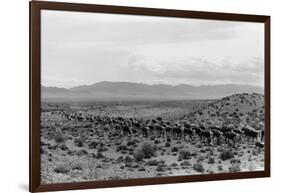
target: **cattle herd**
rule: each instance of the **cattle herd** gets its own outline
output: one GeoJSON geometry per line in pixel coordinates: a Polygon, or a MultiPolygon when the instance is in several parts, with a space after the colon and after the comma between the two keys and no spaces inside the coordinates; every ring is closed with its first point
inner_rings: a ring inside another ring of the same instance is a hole
{"type": "Polygon", "coordinates": [[[235,125],[225,125],[221,127],[215,126],[204,127],[203,125],[193,124],[185,120],[173,123],[164,120],[160,117],[155,118],[157,119],[146,120],[134,118],[100,116],[84,115],[81,113],[71,113],[69,114],[63,111],[51,112],[56,113],[65,116],[66,120],[70,121],[89,122],[95,125],[106,125],[106,128],[116,131],[123,137],[130,136],[132,137],[136,134],[140,134],[143,138],[150,137],[156,137],[178,139],[176,140],[192,141],[196,140],[205,143],[210,144],[212,143],[218,145],[224,144],[229,145],[234,145],[238,142],[254,142],[257,147],[263,148],[264,134],[264,130],[258,131],[248,126],[243,126],[239,127],[235,125]]]}
{"type": "Polygon", "coordinates": [[[217,173],[264,170],[264,128],[256,128],[251,125],[242,123],[238,124],[227,123],[223,124],[210,124],[186,118],[170,120],[162,116],[146,117],[111,115],[102,115],[83,107],[69,109],[59,106],[59,108],[41,112],[41,177],[43,183],[86,181],[140,178],[162,176],[172,176],[217,173]]]}

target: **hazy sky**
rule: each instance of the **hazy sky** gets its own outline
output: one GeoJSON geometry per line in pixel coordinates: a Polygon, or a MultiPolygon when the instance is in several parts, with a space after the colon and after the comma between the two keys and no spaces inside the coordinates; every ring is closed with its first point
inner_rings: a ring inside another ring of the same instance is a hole
{"type": "Polygon", "coordinates": [[[191,84],[196,85],[237,83],[263,86],[264,58],[264,51],[263,24],[259,23],[238,22],[206,20],[171,18],[109,14],[89,13],[62,11],[51,11],[43,10],[42,15],[42,51],[42,73],[42,84],[48,86],[71,87],[83,84],[90,84],[101,81],[121,81],[138,82],[152,84],[191,84]]]}

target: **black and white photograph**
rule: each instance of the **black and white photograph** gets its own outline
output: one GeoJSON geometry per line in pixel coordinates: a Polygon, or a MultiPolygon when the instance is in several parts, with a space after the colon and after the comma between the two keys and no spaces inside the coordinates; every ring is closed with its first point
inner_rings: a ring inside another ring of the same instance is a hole
{"type": "Polygon", "coordinates": [[[189,176],[207,174],[265,171],[264,130],[265,125],[264,88],[264,60],[264,24],[252,22],[132,15],[109,13],[99,13],[51,10],[41,10],[41,126],[40,130],[41,184],[53,184],[92,181],[103,181],[178,176],[189,176]]]}

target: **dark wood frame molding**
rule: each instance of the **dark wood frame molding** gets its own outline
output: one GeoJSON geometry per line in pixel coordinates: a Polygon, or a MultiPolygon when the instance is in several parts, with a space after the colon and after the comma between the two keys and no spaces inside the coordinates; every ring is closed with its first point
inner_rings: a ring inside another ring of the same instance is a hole
{"type": "Polygon", "coordinates": [[[226,13],[207,12],[161,9],[128,7],[70,3],[38,1],[30,1],[30,8],[30,81],[30,109],[29,113],[30,121],[30,151],[29,157],[30,161],[29,166],[30,170],[29,179],[29,188],[30,192],[37,192],[82,189],[114,187],[158,184],[177,183],[203,181],[223,180],[249,178],[270,177],[270,16],[226,13]],[[265,158],[265,170],[263,171],[232,173],[185,176],[163,177],[139,179],[117,180],[107,181],[85,182],[41,185],[40,180],[40,123],[41,103],[40,92],[41,88],[40,81],[40,48],[41,44],[40,37],[40,10],[53,10],[72,11],[87,12],[110,13],[119,14],[140,15],[185,18],[210,19],[217,20],[240,21],[264,23],[264,39],[265,43],[264,52],[265,59],[264,63],[265,75],[265,158]]]}

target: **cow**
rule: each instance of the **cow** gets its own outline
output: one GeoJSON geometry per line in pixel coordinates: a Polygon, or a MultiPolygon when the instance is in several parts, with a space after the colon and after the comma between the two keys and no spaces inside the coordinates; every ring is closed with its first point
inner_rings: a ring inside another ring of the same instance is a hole
{"type": "Polygon", "coordinates": [[[201,141],[205,142],[206,140],[209,145],[211,142],[211,140],[212,132],[208,130],[202,130],[201,133],[201,141]]]}
{"type": "Polygon", "coordinates": [[[237,134],[232,131],[228,131],[228,132],[223,133],[223,135],[225,138],[225,142],[228,144],[230,144],[230,140],[231,141],[233,146],[235,146],[236,138],[237,138],[237,134]]]}
{"type": "Polygon", "coordinates": [[[221,140],[223,136],[223,133],[217,129],[213,129],[212,131],[213,135],[212,134],[213,138],[213,143],[217,142],[215,143],[218,145],[222,144],[221,143],[221,140]]]}

